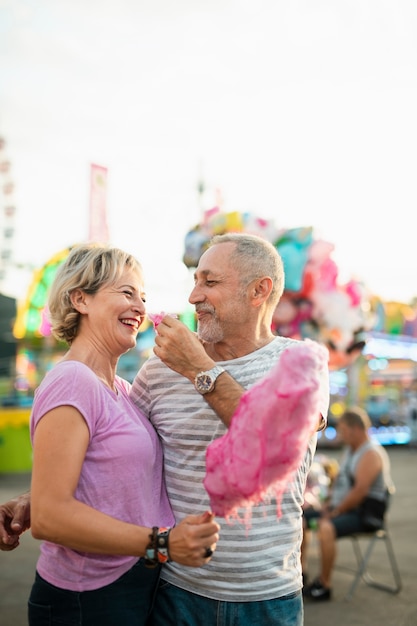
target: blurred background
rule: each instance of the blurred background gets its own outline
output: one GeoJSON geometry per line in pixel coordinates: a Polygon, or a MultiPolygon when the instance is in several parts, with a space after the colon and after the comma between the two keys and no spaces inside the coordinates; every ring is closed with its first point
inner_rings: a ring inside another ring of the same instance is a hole
{"type": "MultiPolygon", "coordinates": [[[[274,333],[318,340],[330,348],[331,404],[328,429],[320,436],[319,447],[339,447],[335,426],[346,405],[359,403],[367,409],[373,422],[372,434],[385,445],[405,445],[417,440],[417,265],[414,261],[417,153],[417,6],[413,0],[339,0],[255,0],[151,0],[90,0],[0,0],[0,472],[29,471],[31,463],[28,423],[34,388],[65,350],[50,334],[46,304],[48,289],[56,270],[74,244],[93,239],[108,241],[134,253],[144,265],[149,312],[174,312],[195,329],[194,311],[187,302],[194,268],[211,234],[232,231],[254,232],[274,243],[284,260],[287,287],[274,317],[274,333]]],[[[153,326],[145,322],[135,348],[120,360],[120,374],[131,380],[154,346],[153,326]]]]}

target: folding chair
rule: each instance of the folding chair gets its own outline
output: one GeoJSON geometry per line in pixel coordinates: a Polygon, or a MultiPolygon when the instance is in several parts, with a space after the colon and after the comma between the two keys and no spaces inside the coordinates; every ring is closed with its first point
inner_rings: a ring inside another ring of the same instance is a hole
{"type": "Polygon", "coordinates": [[[392,542],[388,530],[385,525],[385,528],[369,532],[356,534],[343,537],[338,540],[347,539],[351,540],[357,563],[357,569],[350,569],[343,567],[337,568],[349,571],[354,573],[354,578],[348,591],[345,596],[345,600],[351,600],[355,590],[361,578],[369,586],[383,590],[396,595],[402,589],[402,581],[394,552],[392,542]],[[390,566],[393,582],[391,585],[374,579],[370,574],[368,570],[372,554],[377,543],[383,541],[390,566]],[[367,544],[365,549],[361,549],[361,541],[363,545],[366,540],[367,544]]]}

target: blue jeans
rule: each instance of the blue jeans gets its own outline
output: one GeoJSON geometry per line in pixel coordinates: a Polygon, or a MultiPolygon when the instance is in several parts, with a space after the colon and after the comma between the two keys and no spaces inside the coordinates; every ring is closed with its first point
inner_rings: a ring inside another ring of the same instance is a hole
{"type": "Polygon", "coordinates": [[[28,604],[29,626],[144,626],[148,623],[148,619],[153,603],[159,577],[160,568],[151,569],[146,568],[142,558],[135,566],[113,583],[101,588],[90,591],[78,592],[62,589],[49,584],[36,573],[28,604]]]}
{"type": "MultiPolygon", "coordinates": [[[[360,532],[366,532],[366,528],[361,520],[360,514],[358,509],[354,509],[347,512],[330,519],[330,520],[335,528],[336,537],[339,538],[351,535],[360,532]]],[[[321,517],[321,512],[308,507],[303,514],[309,529],[315,529],[315,525],[313,520],[316,520],[321,517]]]]}
{"type": "Polygon", "coordinates": [[[287,596],[272,600],[241,602],[228,602],[214,600],[185,591],[166,582],[161,580],[159,586],[156,600],[152,614],[151,625],[156,626],[294,626],[303,626],[304,620],[303,601],[301,591],[287,596]]]}

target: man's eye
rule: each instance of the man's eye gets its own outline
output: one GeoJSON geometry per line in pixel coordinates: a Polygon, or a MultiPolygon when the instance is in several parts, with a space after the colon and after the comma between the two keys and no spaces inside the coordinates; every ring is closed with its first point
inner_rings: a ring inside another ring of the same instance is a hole
{"type": "Polygon", "coordinates": [[[217,284],[217,281],[211,280],[207,280],[206,283],[207,286],[213,286],[217,284]]]}

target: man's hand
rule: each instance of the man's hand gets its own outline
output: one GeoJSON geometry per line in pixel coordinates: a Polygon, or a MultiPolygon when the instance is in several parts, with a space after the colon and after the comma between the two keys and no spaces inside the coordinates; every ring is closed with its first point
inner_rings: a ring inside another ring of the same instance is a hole
{"type": "Polygon", "coordinates": [[[20,540],[20,535],[30,527],[30,492],[16,497],[5,503],[0,506],[0,550],[5,551],[10,551],[18,547],[20,540]]]}
{"type": "Polygon", "coordinates": [[[198,338],[196,333],[192,332],[185,324],[167,314],[157,326],[156,333],[154,351],[155,355],[163,361],[168,367],[187,378],[193,382],[197,373],[201,371],[211,369],[216,364],[207,354],[203,345],[198,338]]]}
{"type": "MultiPolygon", "coordinates": [[[[182,322],[169,316],[165,316],[157,326],[154,350],[155,355],[161,359],[168,367],[185,377],[193,384],[196,375],[202,371],[209,370],[215,366],[216,362],[206,353],[206,347],[199,339],[196,333],[192,332],[182,322]]],[[[242,386],[233,379],[226,371],[217,379],[215,390],[204,395],[204,400],[208,403],[225,425],[229,427],[233,415],[245,390],[242,386]]]]}
{"type": "Polygon", "coordinates": [[[323,431],[327,426],[327,419],[320,415],[318,424],[317,428],[317,432],[323,431]]]}

